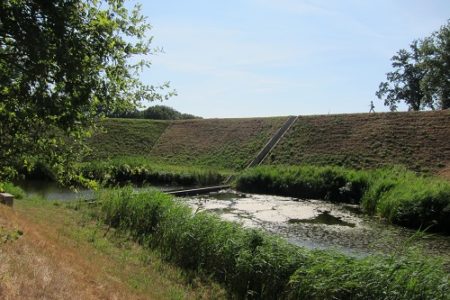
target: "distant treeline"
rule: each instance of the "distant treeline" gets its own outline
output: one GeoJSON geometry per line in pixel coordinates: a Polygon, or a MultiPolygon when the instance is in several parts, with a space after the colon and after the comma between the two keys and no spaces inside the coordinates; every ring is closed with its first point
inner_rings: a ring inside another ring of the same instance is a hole
{"type": "Polygon", "coordinates": [[[113,113],[108,115],[108,117],[115,118],[122,118],[143,119],[166,120],[175,120],[198,119],[202,119],[201,117],[190,114],[182,113],[170,107],[162,105],[155,105],[148,108],[144,110],[137,110],[118,113],[113,113]]]}

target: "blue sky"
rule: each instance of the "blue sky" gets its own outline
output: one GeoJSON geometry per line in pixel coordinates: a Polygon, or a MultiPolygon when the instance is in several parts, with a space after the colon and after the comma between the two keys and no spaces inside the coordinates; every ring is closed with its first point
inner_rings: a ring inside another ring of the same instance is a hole
{"type": "Polygon", "coordinates": [[[141,1],[144,13],[153,27],[154,45],[164,48],[165,53],[152,57],[152,68],[143,73],[142,78],[146,83],[157,84],[168,80],[179,95],[163,103],[183,112],[195,114],[204,117],[239,117],[368,112],[370,101],[374,100],[376,112],[387,110],[374,94],[380,82],[385,80],[385,73],[391,70],[390,59],[398,49],[407,48],[412,40],[426,36],[436,30],[450,18],[450,1],[446,0],[395,0],[367,1],[348,0],[336,1],[273,0],[183,1],[170,0],[162,1],[141,1]]]}

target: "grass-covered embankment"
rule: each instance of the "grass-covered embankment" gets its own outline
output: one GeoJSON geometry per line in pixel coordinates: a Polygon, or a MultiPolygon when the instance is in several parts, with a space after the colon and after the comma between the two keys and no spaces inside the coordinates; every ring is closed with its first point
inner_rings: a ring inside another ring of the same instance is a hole
{"type": "Polygon", "coordinates": [[[273,117],[269,118],[240,118],[220,119],[186,120],[174,121],[163,133],[149,153],[152,160],[165,164],[235,170],[241,170],[247,166],[250,161],[254,158],[271,137],[284,123],[288,119],[285,117],[273,117]]]}
{"type": "Polygon", "coordinates": [[[339,167],[295,166],[262,166],[244,171],[236,180],[237,189],[241,191],[282,195],[305,198],[323,199],[333,201],[359,203],[365,212],[372,215],[376,214],[387,219],[393,223],[413,228],[425,228],[429,227],[434,231],[438,231],[450,234],[450,183],[434,177],[427,177],[419,176],[414,173],[402,168],[389,168],[374,170],[351,170],[339,167]]]}
{"type": "Polygon", "coordinates": [[[114,184],[122,182],[185,185],[201,185],[220,184],[230,175],[246,166],[254,157],[271,136],[287,119],[283,117],[270,118],[224,119],[200,120],[159,121],[151,120],[106,119],[102,122],[103,130],[97,133],[87,141],[93,151],[79,167],[80,173],[88,179],[92,179],[109,184],[114,184]]]}
{"type": "Polygon", "coordinates": [[[87,179],[95,180],[107,185],[113,185],[127,182],[137,184],[151,183],[154,184],[165,184],[191,186],[198,186],[215,184],[219,184],[232,174],[231,171],[206,168],[184,166],[177,166],[155,163],[148,159],[143,157],[125,157],[121,158],[117,158],[101,161],[93,161],[85,163],[79,165],[79,172],[87,179]]]}
{"type": "Polygon", "coordinates": [[[350,114],[330,115],[300,116],[295,124],[279,143],[265,163],[277,165],[296,165],[303,164],[323,166],[332,165],[361,169],[370,168],[378,168],[391,165],[402,165],[411,170],[426,173],[435,173],[446,166],[450,168],[450,111],[446,110],[439,111],[381,113],[371,114],[350,114]]]}
{"type": "MultiPolygon", "coordinates": [[[[14,202],[14,209],[0,204],[0,299],[160,299],[226,299],[226,292],[217,284],[199,277],[163,260],[159,252],[142,246],[132,240],[124,233],[111,229],[91,218],[90,209],[70,209],[65,206],[73,204],[54,202],[42,199],[26,198],[14,202]]],[[[12,184],[4,184],[5,190],[11,193],[18,191],[18,187],[12,188],[12,184]]]]}
{"type": "Polygon", "coordinates": [[[292,245],[281,239],[257,230],[245,229],[237,224],[221,220],[218,216],[207,213],[193,213],[190,208],[178,202],[173,201],[170,196],[156,191],[138,194],[133,193],[131,189],[105,190],[99,193],[98,218],[110,226],[126,231],[142,244],[159,251],[164,258],[188,270],[198,272],[224,284],[234,298],[273,299],[277,298],[294,299],[449,299],[450,285],[448,274],[443,270],[439,262],[426,259],[417,254],[389,256],[370,256],[358,259],[331,252],[309,250],[292,245]]]}
{"type": "Polygon", "coordinates": [[[150,151],[161,135],[166,129],[170,125],[169,121],[146,120],[140,119],[105,119],[99,124],[101,127],[93,136],[86,141],[92,152],[84,159],[87,161],[98,160],[126,156],[147,156],[150,151]]]}

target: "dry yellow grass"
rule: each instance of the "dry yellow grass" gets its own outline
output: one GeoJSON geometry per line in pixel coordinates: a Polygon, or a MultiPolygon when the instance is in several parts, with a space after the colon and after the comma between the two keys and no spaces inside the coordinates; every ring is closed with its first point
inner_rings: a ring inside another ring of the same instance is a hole
{"type": "Polygon", "coordinates": [[[24,235],[13,241],[3,242],[0,249],[0,296],[5,299],[87,299],[108,298],[108,296],[116,296],[105,292],[104,287],[97,283],[94,278],[89,278],[90,274],[75,263],[73,253],[68,249],[61,249],[58,244],[47,238],[48,229],[30,223],[25,219],[20,218],[16,212],[9,208],[0,206],[0,220],[3,224],[5,231],[13,232],[18,229],[24,232],[24,235]],[[64,250],[64,254],[59,252],[64,250]]]}
{"type": "Polygon", "coordinates": [[[15,209],[0,205],[0,224],[3,236],[9,235],[19,238],[4,239],[0,240],[0,299],[156,299],[225,298],[223,290],[216,286],[210,286],[194,281],[194,286],[188,285],[186,279],[179,270],[161,261],[155,254],[132,243],[128,243],[125,250],[103,239],[104,232],[98,231],[90,225],[83,225],[82,217],[79,212],[47,204],[32,204],[20,201],[15,209]],[[20,237],[17,233],[17,229],[24,233],[20,237]]]}

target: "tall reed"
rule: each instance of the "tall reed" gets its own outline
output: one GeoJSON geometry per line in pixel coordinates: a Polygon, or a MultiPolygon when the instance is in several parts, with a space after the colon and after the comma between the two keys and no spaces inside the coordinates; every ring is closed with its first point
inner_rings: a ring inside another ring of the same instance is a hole
{"type": "Polygon", "coordinates": [[[393,223],[415,228],[428,228],[432,230],[450,234],[450,182],[438,178],[420,176],[403,168],[397,167],[372,170],[351,170],[340,167],[296,166],[261,166],[244,171],[236,180],[236,186],[239,191],[283,195],[304,198],[324,199],[329,201],[359,203],[367,214],[376,214],[387,219],[393,223]]]}
{"type": "Polygon", "coordinates": [[[282,239],[255,229],[246,229],[237,224],[221,220],[215,215],[207,213],[193,213],[191,209],[182,203],[172,200],[171,196],[155,191],[136,194],[129,188],[100,191],[98,196],[99,204],[99,218],[108,225],[127,231],[137,240],[145,245],[159,250],[164,258],[188,270],[199,272],[224,284],[233,298],[242,299],[449,299],[450,291],[449,278],[438,261],[424,258],[418,254],[412,254],[408,256],[374,256],[358,259],[327,251],[314,251],[291,245],[282,239]]]}

